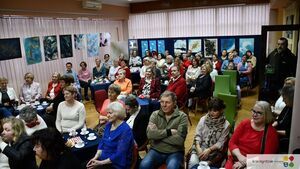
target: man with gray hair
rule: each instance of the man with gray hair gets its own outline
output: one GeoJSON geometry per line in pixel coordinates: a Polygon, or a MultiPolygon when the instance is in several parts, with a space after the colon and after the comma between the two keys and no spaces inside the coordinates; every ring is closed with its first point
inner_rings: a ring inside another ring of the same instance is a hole
{"type": "Polygon", "coordinates": [[[27,133],[29,136],[36,131],[39,130],[46,128],[47,128],[47,126],[45,122],[37,113],[36,109],[29,105],[21,109],[19,115],[16,117],[22,120],[25,126],[25,129],[27,133]]]}
{"type": "Polygon", "coordinates": [[[186,138],[187,132],[187,127],[188,119],[186,114],[180,111],[177,106],[177,99],[175,93],[169,91],[165,91],[161,96],[160,101],[161,105],[161,109],[153,112],[150,118],[147,129],[147,136],[150,142],[150,150],[142,161],[139,168],[144,169],[157,168],[166,162],[167,168],[177,169],[180,168],[184,158],[184,143],[186,138]]]}

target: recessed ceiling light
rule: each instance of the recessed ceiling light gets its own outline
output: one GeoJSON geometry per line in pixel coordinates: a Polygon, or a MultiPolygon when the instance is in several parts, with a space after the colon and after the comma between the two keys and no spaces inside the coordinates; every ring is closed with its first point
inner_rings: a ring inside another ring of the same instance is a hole
{"type": "Polygon", "coordinates": [[[128,0],[130,2],[133,0],[128,0]]]}

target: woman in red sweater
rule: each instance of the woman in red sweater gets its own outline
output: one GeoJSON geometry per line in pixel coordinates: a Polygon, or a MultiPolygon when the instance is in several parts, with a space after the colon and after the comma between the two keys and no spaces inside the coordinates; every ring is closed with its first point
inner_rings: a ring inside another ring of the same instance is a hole
{"type": "Polygon", "coordinates": [[[138,96],[141,98],[156,99],[158,99],[160,96],[161,89],[160,84],[161,86],[159,79],[155,77],[155,73],[153,68],[151,67],[147,67],[149,68],[146,68],[145,76],[146,77],[141,79],[138,92],[138,96]]]}
{"type": "Polygon", "coordinates": [[[51,80],[48,84],[48,88],[46,94],[45,98],[46,96],[46,100],[47,98],[50,102],[51,101],[57,96],[61,89],[61,86],[59,81],[60,75],[58,72],[54,72],[52,75],[52,82],[51,80]]]}
{"type": "Polygon", "coordinates": [[[226,169],[235,169],[246,168],[246,158],[247,154],[261,154],[262,146],[262,142],[264,134],[265,126],[268,125],[267,133],[265,139],[265,146],[263,154],[276,154],[278,150],[278,142],[279,144],[278,136],[276,130],[272,125],[273,117],[271,110],[270,103],[263,101],[257,101],[252,110],[252,119],[248,119],[241,122],[236,129],[233,134],[229,142],[229,148],[232,156],[229,156],[225,166],[226,169]]]}

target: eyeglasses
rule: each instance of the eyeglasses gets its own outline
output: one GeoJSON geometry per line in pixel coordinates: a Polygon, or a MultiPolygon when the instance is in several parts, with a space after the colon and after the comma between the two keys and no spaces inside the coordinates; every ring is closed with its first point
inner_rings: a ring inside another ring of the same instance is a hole
{"type": "Polygon", "coordinates": [[[263,112],[257,111],[253,109],[251,109],[251,112],[254,114],[259,115],[263,115],[263,112]]]}

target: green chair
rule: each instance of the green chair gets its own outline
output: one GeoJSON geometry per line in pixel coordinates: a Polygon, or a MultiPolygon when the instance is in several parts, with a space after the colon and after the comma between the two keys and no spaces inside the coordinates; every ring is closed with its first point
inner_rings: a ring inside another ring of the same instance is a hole
{"type": "Polygon", "coordinates": [[[237,86],[237,73],[239,73],[235,70],[226,70],[222,73],[225,75],[229,75],[230,77],[230,90],[231,94],[236,95],[237,93],[236,84],[237,86]]]}
{"type": "Polygon", "coordinates": [[[228,75],[217,75],[215,78],[215,86],[213,94],[214,97],[217,97],[219,92],[220,93],[230,94],[230,76],[228,75]]]}

